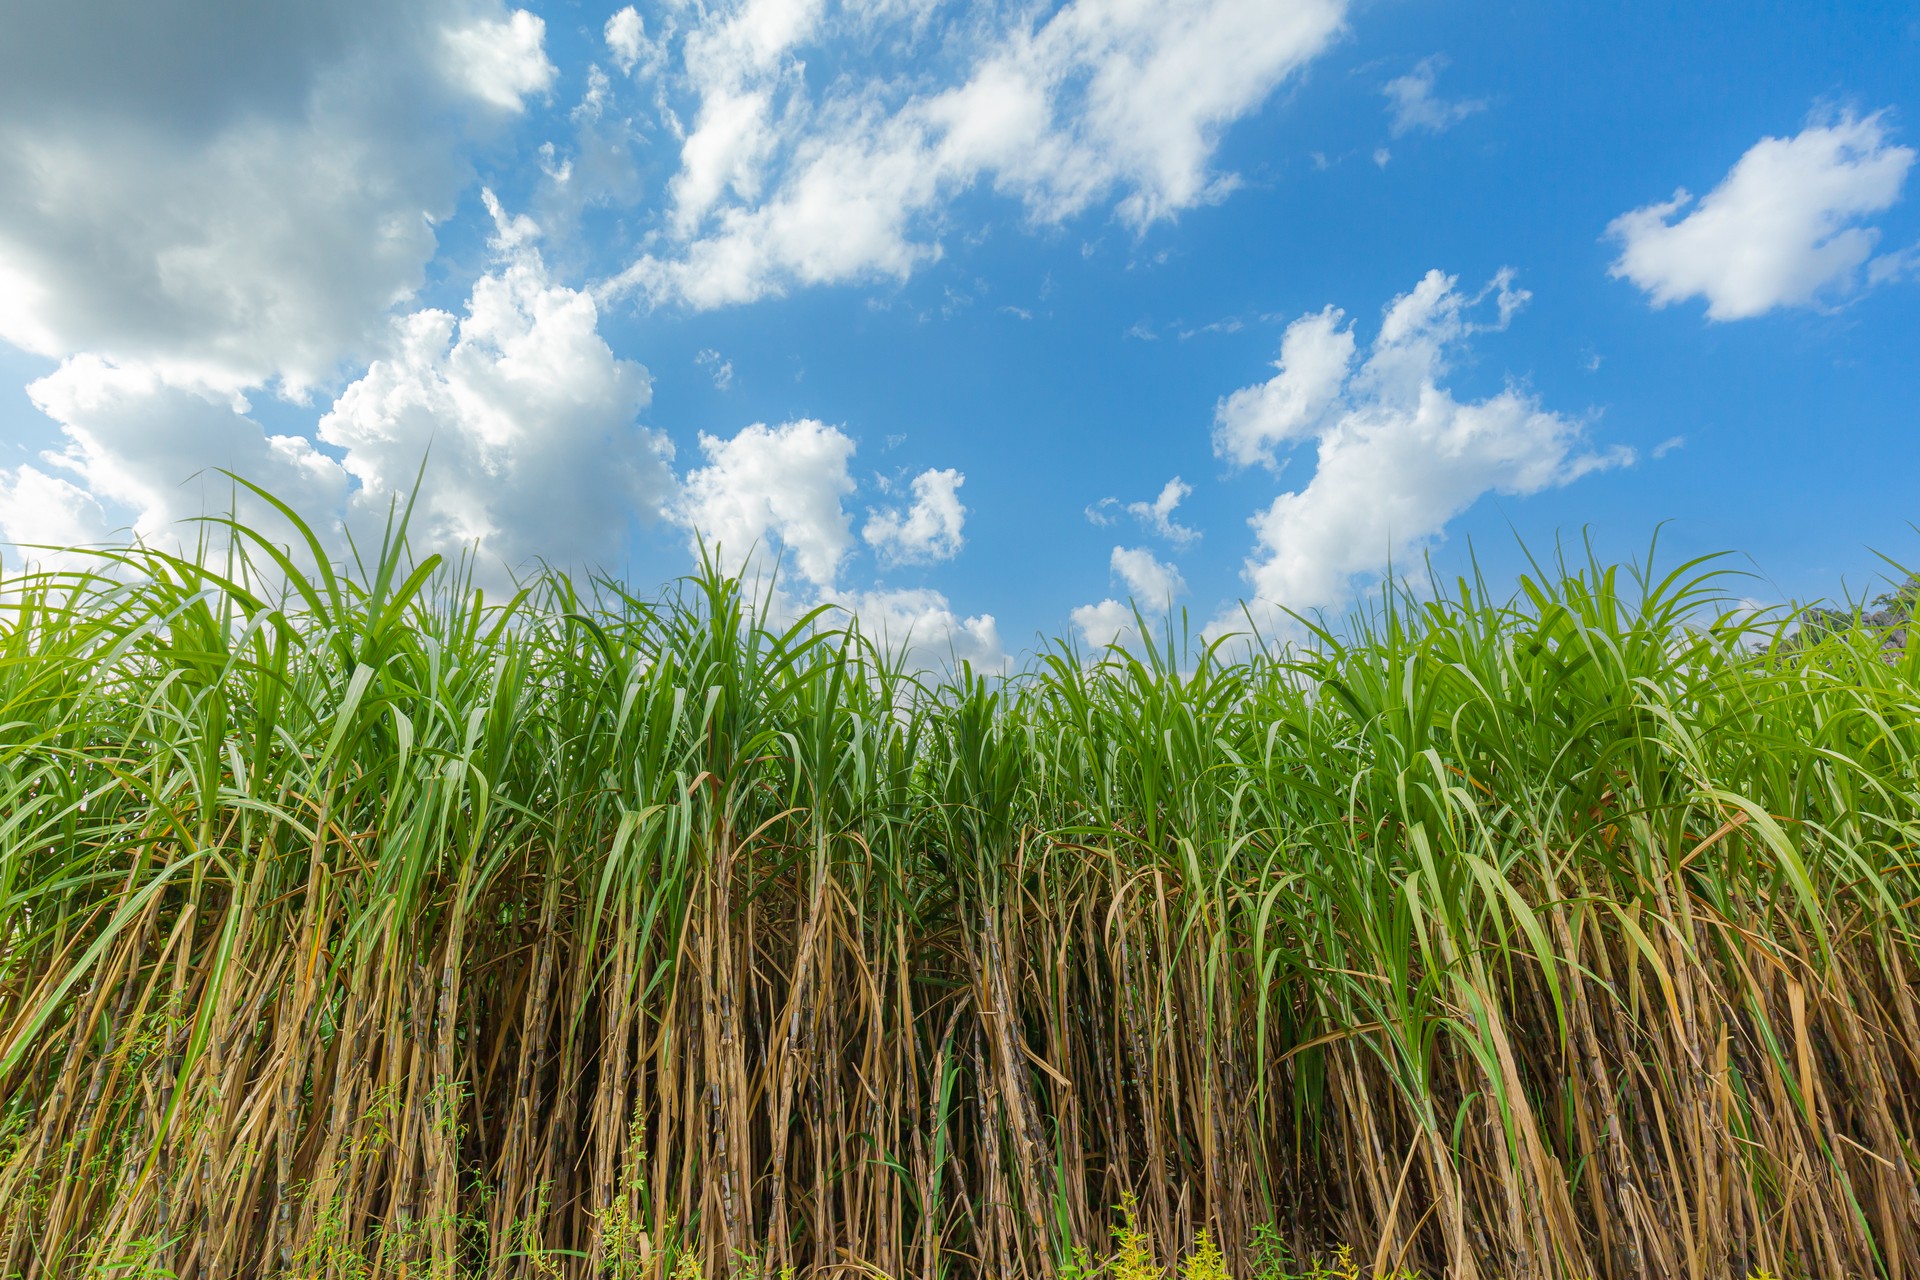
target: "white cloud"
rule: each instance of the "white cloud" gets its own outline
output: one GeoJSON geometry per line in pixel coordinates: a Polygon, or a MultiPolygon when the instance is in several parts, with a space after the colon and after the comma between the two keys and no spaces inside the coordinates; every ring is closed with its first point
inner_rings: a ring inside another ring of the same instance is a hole
{"type": "Polygon", "coordinates": [[[553,282],[534,243],[539,230],[526,218],[508,219],[487,192],[496,221],[496,267],[476,282],[463,318],[431,309],[394,323],[391,352],[344,392],[318,426],[321,441],[344,451],[344,469],[359,482],[355,506],[377,511],[410,485],[421,460],[430,454],[430,466],[416,516],[424,544],[440,549],[478,538],[490,555],[517,569],[539,556],[562,565],[603,565],[616,555],[635,518],[653,518],[672,495],[671,448],[663,437],[636,424],[651,398],[651,380],[642,365],[615,357],[599,333],[597,308],[588,294],[553,282]]]}
{"type": "Polygon", "coordinates": [[[753,201],[760,194],[764,169],[780,140],[773,116],[776,92],[798,78],[800,67],[787,65],[787,52],[812,34],[824,7],[820,0],[746,0],[730,9],[721,9],[687,35],[684,46],[685,76],[699,96],[693,129],[683,140],[680,171],[671,179],[672,226],[683,237],[694,231],[729,190],[739,199],[753,201]]]}
{"type": "Polygon", "coordinates": [[[1444,55],[1436,54],[1423,59],[1411,72],[1388,82],[1382,92],[1389,102],[1391,111],[1390,132],[1397,138],[1417,130],[1435,133],[1443,132],[1470,116],[1485,109],[1487,104],[1484,99],[1448,100],[1434,93],[1437,75],[1448,64],[1444,55]]]}
{"type": "MultiPolygon", "coordinates": [[[[964,71],[946,87],[928,86],[923,72],[832,81],[815,94],[807,81],[805,50],[832,26],[812,0],[747,0],[717,8],[684,37],[681,73],[669,79],[695,102],[668,221],[672,244],[641,257],[608,287],[708,307],[744,302],[802,285],[904,276],[940,254],[938,216],[948,198],[979,183],[1019,200],[1034,220],[1057,223],[1111,197],[1121,219],[1137,229],[1228,193],[1235,180],[1210,168],[1220,134],[1325,48],[1343,27],[1346,0],[1301,0],[1278,9],[1267,0],[1183,0],[1153,5],[1107,0],[1073,0],[1039,22],[1022,12],[998,27],[975,11],[958,17],[943,35],[964,71]]],[[[917,29],[928,12],[892,15],[917,29]]]]}
{"type": "Polygon", "coordinates": [[[523,111],[525,97],[547,92],[557,71],[544,52],[545,21],[524,10],[515,10],[504,21],[485,18],[447,31],[443,37],[451,65],[451,75],[476,97],[500,109],[515,113],[523,111]]]}
{"type": "Polygon", "coordinates": [[[1199,531],[1181,524],[1173,516],[1182,503],[1194,490],[1178,476],[1171,478],[1152,501],[1134,501],[1123,505],[1117,498],[1107,497],[1085,508],[1085,517],[1094,525],[1104,527],[1113,524],[1122,510],[1148,531],[1180,547],[1186,547],[1200,537],[1199,531]]]}
{"type": "Polygon", "coordinates": [[[1136,502],[1128,504],[1127,511],[1145,527],[1177,546],[1186,546],[1199,538],[1197,531],[1176,521],[1173,517],[1178,507],[1193,490],[1176,475],[1163,488],[1152,502],[1136,502]]]}
{"type": "Polygon", "coordinates": [[[703,105],[696,127],[682,147],[682,167],[670,183],[675,207],[675,228],[683,235],[693,230],[729,189],[738,196],[749,200],[759,195],[762,168],[776,143],[770,124],[771,98],[767,93],[732,92],[711,94],[703,105]]]}
{"type": "Polygon", "coordinates": [[[905,512],[895,507],[870,512],[861,536],[888,563],[931,563],[954,558],[963,545],[963,527],[967,510],[956,494],[965,481],[961,471],[950,469],[924,471],[911,482],[913,502],[905,512]]]}
{"type": "Polygon", "coordinates": [[[728,390],[732,383],[734,372],[731,362],[723,358],[717,350],[707,348],[698,352],[695,358],[696,364],[708,369],[711,378],[716,389],[722,391],[728,390]]]}
{"type": "Polygon", "coordinates": [[[162,545],[193,542],[194,531],[179,522],[237,506],[242,519],[275,523],[215,469],[226,468],[261,484],[317,523],[336,552],[345,528],[377,532],[392,500],[409,492],[429,455],[411,533],[416,550],[457,553],[478,539],[483,579],[498,583],[500,565],[521,568],[537,557],[570,567],[605,565],[618,556],[633,520],[655,518],[674,493],[668,444],[635,421],[651,395],[646,369],[615,357],[598,333],[596,305],[588,295],[550,280],[529,219],[507,217],[487,193],[496,220],[495,265],[476,282],[463,316],[426,309],[392,321],[384,352],[318,422],[318,445],[300,436],[269,435],[227,397],[173,385],[148,366],[120,366],[97,356],[76,356],[28,389],[36,404],[63,427],[67,448],[0,478],[0,490],[14,495],[1,533],[17,542],[97,541],[120,528],[162,545]]]}
{"type": "Polygon", "coordinates": [[[831,594],[841,560],[852,545],[851,519],[843,504],[856,488],[847,468],[856,446],[841,430],[809,418],[769,427],[756,422],[726,440],[702,433],[699,444],[708,463],[687,476],[677,515],[727,572],[748,572],[770,564],[774,555],[784,550],[786,563],[818,591],[831,594]]]}
{"type": "Polygon", "coordinates": [[[9,512],[4,525],[9,541],[62,544],[84,526],[83,544],[106,541],[110,530],[125,530],[142,539],[168,546],[191,545],[201,532],[181,522],[234,510],[249,523],[267,524],[266,511],[218,471],[227,469],[265,486],[296,508],[325,521],[345,497],[348,479],[337,463],[300,436],[270,436],[226,399],[168,385],[148,368],[117,366],[96,356],[77,356],[27,388],[36,407],[62,425],[67,447],[41,461],[64,474],[56,493],[36,467],[23,467],[11,480],[12,487],[38,495],[24,510],[9,512]]]}
{"type": "Polygon", "coordinates": [[[1870,260],[1867,266],[1867,280],[1870,287],[1911,278],[1920,278],[1920,244],[1914,244],[1902,249],[1880,255],[1870,260]]]}
{"type": "Polygon", "coordinates": [[[839,598],[844,607],[853,613],[863,631],[889,652],[905,652],[910,666],[922,669],[937,669],[965,661],[981,672],[1003,672],[1010,666],[993,614],[958,616],[943,593],[924,588],[854,593],[839,598]]]}
{"type": "Polygon", "coordinates": [[[1186,589],[1184,579],[1175,567],[1158,560],[1148,549],[1116,547],[1111,556],[1112,570],[1125,584],[1130,596],[1147,606],[1163,606],[1167,601],[1184,593],[1186,589]]]}
{"type": "Polygon", "coordinates": [[[1098,603],[1078,606],[1071,611],[1070,619],[1085,645],[1096,651],[1121,643],[1135,634],[1137,627],[1132,604],[1107,597],[1098,603]]]}
{"type": "MultiPolygon", "coordinates": [[[[1529,495],[1632,460],[1629,451],[1592,452],[1579,421],[1545,410],[1521,388],[1512,385],[1481,401],[1463,401],[1441,384],[1453,353],[1475,334],[1504,326],[1526,299],[1504,272],[1476,295],[1461,295],[1453,278],[1434,270],[1390,305],[1362,364],[1351,369],[1352,333],[1332,308],[1294,322],[1284,339],[1278,377],[1224,398],[1216,415],[1216,447],[1230,460],[1272,462],[1274,446],[1317,443],[1314,475],[1303,488],[1282,493],[1251,519],[1257,545],[1244,566],[1256,620],[1264,627],[1284,627],[1281,609],[1307,611],[1339,605],[1356,577],[1377,572],[1392,560],[1404,561],[1487,492],[1529,495]],[[1473,319],[1491,298],[1497,319],[1473,319]],[[1302,369],[1289,365],[1293,353],[1302,357],[1302,369]]],[[[1215,621],[1215,630],[1235,630],[1242,621],[1236,611],[1215,621]]]]}
{"type": "Polygon", "coordinates": [[[545,66],[537,20],[490,0],[427,0],[411,7],[350,0],[331,5],[263,7],[234,0],[205,0],[190,23],[170,6],[112,6],[83,0],[12,13],[0,58],[0,339],[56,360],[85,351],[123,368],[146,365],[170,385],[230,393],[278,380],[297,397],[377,346],[390,309],[417,290],[436,247],[433,222],[450,215],[470,176],[467,146],[491,134],[545,66]]]}
{"type": "Polygon", "coordinates": [[[587,65],[587,89],[567,117],[573,137],[564,144],[549,138],[537,150],[537,161],[542,177],[532,201],[542,226],[557,244],[577,244],[578,222],[588,207],[629,205],[643,194],[637,154],[648,142],[633,118],[617,110],[617,95],[610,77],[598,64],[587,65]]]}
{"type": "MultiPolygon", "coordinates": [[[[407,7],[357,0],[284,9],[235,0],[197,0],[191,23],[175,9],[78,0],[12,14],[0,52],[0,339],[60,362],[29,394],[62,431],[61,443],[25,464],[0,469],[0,544],[192,543],[195,517],[229,510],[284,537],[270,513],[219,472],[224,467],[261,483],[313,520],[332,555],[379,524],[428,459],[411,530],[417,550],[459,551],[476,541],[488,585],[537,558],[572,567],[606,566],[623,554],[631,524],[664,515],[701,531],[738,560],[753,546],[784,552],[807,598],[830,598],[852,537],[849,437],[812,420],[707,437],[683,487],[665,439],[638,421],[651,399],[648,371],[607,347],[595,297],[560,282],[542,252],[543,234],[638,191],[634,151],[647,143],[612,76],[588,65],[583,95],[540,154],[534,218],[508,216],[491,196],[492,254],[461,308],[409,307],[474,171],[467,157],[493,144],[557,83],[542,19],[497,0],[425,0],[407,7]],[[345,384],[306,434],[279,434],[284,413],[254,412],[262,388],[295,401],[345,384]]],[[[857,168],[865,153],[824,148],[841,122],[882,125],[916,86],[807,85],[799,53],[850,23],[899,23],[918,40],[936,15],[915,0],[823,25],[814,0],[750,0],[739,4],[615,12],[603,28],[608,68],[656,85],[653,119],[684,153],[663,217],[689,227],[677,248],[713,241],[723,222],[785,199],[777,254],[826,277],[851,270],[891,213],[835,222],[860,203],[856,187],[835,187],[834,155],[857,168]],[[838,235],[853,242],[845,259],[815,253],[838,235]]],[[[846,592],[869,627],[933,660],[952,654],[991,668],[1006,664],[992,616],[957,612],[937,590],[846,592]]],[[[913,503],[870,522],[868,539],[890,560],[950,558],[962,543],[958,471],[930,471],[915,482],[913,503]]],[[[733,367],[715,351],[698,360],[723,390],[733,367]]],[[[908,166],[937,140],[924,126],[899,163],[908,166]]],[[[872,175],[878,193],[903,169],[872,175]]]]}
{"type": "Polygon", "coordinates": [[[49,474],[33,466],[25,464],[11,471],[0,471],[0,569],[19,569],[21,560],[56,565],[72,561],[69,549],[115,544],[114,531],[97,501],[85,490],[63,478],[49,474]],[[20,549],[9,563],[9,543],[20,549]]]}
{"type": "MultiPolygon", "coordinates": [[[[845,503],[857,489],[848,467],[857,446],[841,429],[805,418],[771,427],[754,423],[726,440],[703,434],[699,440],[707,464],[687,475],[675,515],[688,529],[696,550],[702,542],[723,571],[764,580],[779,557],[783,582],[769,593],[770,608],[781,617],[793,618],[813,603],[831,603],[853,614],[866,634],[919,669],[936,668],[962,659],[983,670],[1004,671],[1008,661],[992,615],[959,615],[941,592],[930,588],[896,590],[845,588],[835,581],[854,539],[845,503]],[[790,592],[785,585],[796,573],[804,589],[790,592]]],[[[865,537],[885,555],[908,550],[924,560],[948,558],[958,551],[963,510],[954,494],[964,478],[955,470],[925,472],[914,481],[915,505],[905,516],[893,511],[868,520],[865,537]]]]}
{"type": "Polygon", "coordinates": [[[603,29],[603,37],[616,66],[626,75],[650,76],[660,71],[666,56],[666,32],[659,39],[649,39],[643,19],[633,5],[629,5],[610,16],[603,29]]]}
{"type": "Polygon", "coordinates": [[[1186,592],[1186,583],[1176,567],[1159,560],[1148,549],[1115,546],[1109,561],[1113,575],[1124,584],[1127,600],[1110,598],[1071,610],[1071,621],[1089,647],[1097,650],[1125,642],[1137,633],[1135,607],[1150,618],[1170,607],[1173,600],[1186,592]]]}
{"type": "Polygon", "coordinates": [[[1276,446],[1293,444],[1313,435],[1335,404],[1348,378],[1356,347],[1351,325],[1343,325],[1344,313],[1333,306],[1293,321],[1284,333],[1275,378],[1237,391],[1221,402],[1215,414],[1214,445],[1216,454],[1241,467],[1261,462],[1277,469],[1276,446]]]}
{"type": "Polygon", "coordinates": [[[1766,137],[1749,149],[1720,183],[1696,204],[1684,188],[1667,202],[1636,209],[1613,220],[1606,233],[1623,247],[1610,272],[1642,288],[1657,308],[1699,296],[1706,300],[1709,319],[1730,320],[1757,316],[1776,307],[1812,304],[1823,298],[1842,299],[1860,287],[1863,266],[1870,280],[1886,273],[1870,260],[1880,232],[1863,221],[1897,201],[1916,152],[1890,143],[1881,113],[1862,118],[1846,115],[1825,123],[1810,123],[1793,138],[1766,137]]]}

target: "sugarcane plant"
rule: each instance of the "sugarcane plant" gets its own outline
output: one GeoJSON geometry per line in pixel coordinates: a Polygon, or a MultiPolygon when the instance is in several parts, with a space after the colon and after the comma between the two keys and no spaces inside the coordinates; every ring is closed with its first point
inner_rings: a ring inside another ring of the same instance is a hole
{"type": "Polygon", "coordinates": [[[1384,590],[1371,609],[1259,642],[1143,623],[1132,647],[1048,646],[1020,671],[916,670],[836,609],[802,612],[711,567],[653,597],[548,569],[491,596],[463,568],[409,553],[403,517],[345,567],[298,514],[254,489],[296,535],[286,544],[231,520],[188,553],[138,546],[0,571],[0,1276],[289,1277],[1093,1276],[1892,1277],[1920,1275],[1920,952],[1910,915],[1920,897],[1920,655],[1856,614],[1796,637],[1791,619],[1736,609],[1717,563],[1609,565],[1588,554],[1535,565],[1509,598],[1477,578],[1384,590]]]}

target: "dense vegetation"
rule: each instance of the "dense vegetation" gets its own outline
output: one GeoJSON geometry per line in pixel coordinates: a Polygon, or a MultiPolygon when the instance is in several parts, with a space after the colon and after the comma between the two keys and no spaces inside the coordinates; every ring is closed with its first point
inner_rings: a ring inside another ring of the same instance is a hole
{"type": "Polygon", "coordinates": [[[1090,658],[1059,647],[1013,679],[916,680],[829,614],[762,626],[736,583],[705,575],[656,604],[550,573],[496,605],[392,543],[363,573],[304,572],[246,533],[220,566],[132,551],[87,574],[15,574],[0,586],[0,1275],[581,1277],[772,1272],[953,1276],[1377,1274],[1535,1278],[1920,1275],[1920,945],[1910,915],[1920,894],[1920,654],[1855,621],[1787,646],[1773,623],[1720,611],[1706,565],[1657,579],[1589,562],[1537,572],[1506,605],[1465,581],[1285,652],[1163,646],[1090,658]]]}

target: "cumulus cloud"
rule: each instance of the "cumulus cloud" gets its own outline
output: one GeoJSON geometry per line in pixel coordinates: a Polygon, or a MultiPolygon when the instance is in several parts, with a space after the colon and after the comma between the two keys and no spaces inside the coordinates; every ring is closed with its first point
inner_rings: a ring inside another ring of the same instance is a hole
{"type": "MultiPolygon", "coordinates": [[[[411,534],[418,551],[478,551],[488,585],[538,559],[588,569],[620,558],[632,524],[663,516],[698,532],[742,568],[749,550],[782,552],[808,600],[843,599],[873,632],[922,656],[999,668],[1006,662],[992,615],[960,613],[937,591],[839,590],[838,573],[854,545],[848,436],[811,420],[706,437],[683,484],[666,438],[641,423],[652,391],[646,368],[616,356],[599,333],[600,303],[553,273],[540,246],[593,205],[625,201],[639,189],[633,151],[645,141],[609,72],[588,65],[584,93],[539,155],[538,224],[484,197],[494,222],[490,253],[463,306],[424,309],[411,302],[473,172],[468,157],[493,144],[557,83],[541,18],[501,0],[425,0],[407,7],[362,0],[284,8],[227,0],[197,0],[191,23],[174,6],[30,0],[0,42],[0,340],[59,363],[28,394],[62,431],[60,443],[24,464],[0,469],[0,544],[192,544],[198,516],[230,511],[284,539],[271,512],[220,472],[257,480],[313,520],[331,555],[372,531],[422,474],[411,534]],[[263,391],[300,403],[329,394],[296,435],[256,403],[263,391]]],[[[811,212],[801,153],[848,121],[863,129],[918,93],[903,80],[808,88],[802,46],[870,24],[924,32],[933,10],[909,3],[832,14],[814,0],[748,0],[709,8],[622,9],[605,22],[603,64],[622,75],[655,82],[655,118],[682,151],[661,219],[678,254],[775,198],[789,200],[798,236],[832,237],[833,218],[859,205],[858,192],[825,191],[824,223],[811,212]]],[[[887,563],[949,559],[963,541],[958,472],[930,470],[914,482],[912,503],[873,514],[866,540],[887,563]]],[[[724,390],[733,367],[706,350],[699,363],[724,390]]],[[[856,270],[862,227],[848,224],[854,257],[810,270],[856,270]]]]}
{"type": "MultiPolygon", "coordinates": [[[[1305,487],[1282,493],[1250,520],[1257,542],[1244,567],[1256,621],[1264,627],[1283,625],[1282,609],[1305,611],[1335,606],[1345,599],[1355,579],[1406,558],[1487,492],[1526,495],[1567,484],[1590,472],[1631,462],[1628,450],[1592,451],[1580,421],[1546,410],[1521,387],[1512,385],[1481,401],[1462,400],[1442,384],[1454,355],[1476,334],[1504,327],[1527,297],[1504,271],[1475,295],[1461,294],[1455,278],[1435,270],[1389,306],[1364,360],[1354,367],[1355,337],[1333,308],[1300,319],[1287,329],[1276,378],[1225,397],[1216,411],[1216,450],[1230,461],[1275,463],[1275,449],[1316,444],[1315,470],[1305,487]],[[1494,317],[1476,318],[1491,306],[1494,317]]],[[[1241,621],[1237,614],[1216,620],[1215,629],[1234,629],[1241,621]]]]}
{"type": "Polygon", "coordinates": [[[1414,131],[1443,132],[1488,106],[1484,99],[1446,99],[1435,92],[1437,75],[1448,64],[1444,55],[1435,54],[1424,59],[1408,74],[1387,82],[1382,91],[1390,106],[1390,132],[1397,138],[1414,131]]]}
{"type": "Polygon", "coordinates": [[[1136,607],[1149,618],[1171,607],[1172,601],[1186,592],[1186,583],[1177,568],[1156,558],[1149,549],[1115,546],[1110,556],[1111,573],[1123,584],[1127,599],[1109,598],[1073,609],[1069,617],[1087,645],[1097,650],[1125,642],[1137,633],[1136,607]]]}
{"type": "MultiPolygon", "coordinates": [[[[965,660],[981,670],[1005,670],[1007,658],[992,614],[963,615],[955,611],[944,594],[931,588],[892,590],[843,587],[836,582],[853,543],[851,518],[845,504],[857,488],[848,468],[857,445],[841,429],[805,418],[773,426],[754,424],[725,439],[703,434],[699,442],[707,464],[688,474],[675,514],[724,571],[763,578],[779,559],[783,581],[769,593],[769,605],[782,616],[794,616],[813,603],[832,603],[855,617],[866,634],[916,667],[935,668],[965,660]],[[797,574],[800,590],[788,589],[797,574]]],[[[957,470],[927,471],[914,481],[915,504],[907,513],[889,512],[870,517],[862,534],[886,558],[945,559],[958,552],[963,511],[954,494],[964,479],[957,470]]]]}
{"type": "Polygon", "coordinates": [[[347,0],[335,5],[263,7],[234,0],[209,0],[185,23],[174,7],[75,2],[30,4],[8,16],[8,38],[0,43],[0,339],[52,359],[91,352],[123,368],[143,364],[172,386],[232,392],[274,381],[299,397],[378,345],[390,308],[416,291],[437,245],[432,223],[449,215],[471,172],[464,155],[550,78],[538,19],[493,0],[429,0],[415,7],[347,0]]]}
{"type": "MultiPolygon", "coordinates": [[[[811,84],[804,54],[840,22],[817,0],[743,0],[713,8],[680,39],[680,66],[666,75],[693,118],[671,186],[670,245],[641,257],[608,288],[706,308],[748,301],[802,285],[904,276],[939,253],[938,213],[952,195],[981,183],[1021,202],[1031,219],[1054,223],[1111,198],[1119,218],[1136,229],[1226,195],[1235,179],[1210,167],[1220,134],[1319,54],[1342,29],[1347,0],[1301,0],[1279,8],[1265,0],[1186,0],[1150,5],[1073,0],[1041,19],[1023,10],[1000,23],[969,13],[943,32],[962,71],[943,87],[918,74],[811,84]]],[[[928,14],[882,11],[859,21],[923,25],[928,14]]]]}
{"type": "Polygon", "coordinates": [[[0,532],[20,543],[98,542],[119,529],[160,544],[193,540],[181,521],[237,506],[242,519],[273,521],[215,469],[226,468],[261,484],[316,521],[337,552],[346,530],[376,531],[393,501],[410,491],[426,459],[411,536],[418,550],[457,553],[478,541],[482,575],[498,582],[502,566],[521,568],[536,558],[586,568],[615,558],[634,519],[655,517],[674,494],[670,446],[636,421],[651,396],[646,369],[615,357],[598,332],[592,297],[550,279],[530,220],[508,217],[487,193],[496,221],[493,266],[475,284],[463,315],[424,309],[393,320],[381,354],[318,421],[317,440],[267,433],[229,399],[202,388],[180,388],[146,365],[119,366],[98,356],[76,356],[28,389],[37,406],[62,425],[67,447],[0,478],[0,490],[12,494],[0,532]]]}
{"type": "Polygon", "coordinates": [[[1276,377],[1232,393],[1217,408],[1214,427],[1215,453],[1240,467],[1260,463],[1278,469],[1277,448],[1311,437],[1335,405],[1347,381],[1356,348],[1352,326],[1343,324],[1344,313],[1333,306],[1293,321],[1283,335],[1276,377]]]}
{"type": "Polygon", "coordinates": [[[1131,597],[1148,606],[1163,606],[1171,599],[1185,593],[1185,582],[1176,568],[1159,560],[1148,549],[1116,547],[1111,555],[1111,565],[1114,573],[1124,582],[1131,597]]]}
{"type": "Polygon", "coordinates": [[[1132,604],[1110,598],[1097,603],[1078,606],[1071,611],[1070,620],[1085,645],[1096,651],[1102,650],[1131,638],[1138,631],[1132,604]]]}
{"type": "Polygon", "coordinates": [[[122,532],[164,545],[192,544],[198,531],[181,522],[232,510],[251,523],[267,524],[268,510],[219,473],[220,468],[248,476],[302,511],[337,516],[348,481],[338,464],[303,437],[269,434],[225,398],[170,386],[148,368],[117,366],[97,356],[77,356],[27,388],[36,407],[62,425],[66,446],[41,458],[47,472],[28,464],[0,482],[34,500],[0,511],[0,529],[9,541],[58,545],[97,545],[122,532]]]}
{"type": "Polygon", "coordinates": [[[770,427],[758,422],[725,439],[702,433],[698,441],[707,464],[687,475],[676,515],[728,572],[744,572],[768,565],[774,555],[784,552],[786,565],[819,591],[831,593],[841,560],[852,545],[852,523],[844,503],[856,487],[847,467],[856,447],[852,439],[839,429],[809,418],[770,427]]]}
{"type": "Polygon", "coordinates": [[[892,564],[932,563],[953,558],[963,546],[963,527],[967,510],[956,496],[965,479],[963,473],[951,468],[921,472],[911,483],[913,501],[905,511],[895,507],[870,512],[861,534],[884,562],[892,564]]]}
{"type": "Polygon", "coordinates": [[[50,567],[71,567],[88,558],[75,549],[113,545],[118,540],[105,513],[90,493],[70,481],[28,465],[0,472],[0,569],[17,570],[21,560],[50,567]]]}
{"type": "Polygon", "coordinates": [[[671,448],[662,435],[639,426],[636,419],[651,399],[651,379],[642,365],[616,357],[598,332],[598,311],[590,295],[552,281],[535,242],[539,230],[526,218],[509,219],[487,192],[496,221],[496,267],[475,283],[464,317],[427,309],[394,323],[389,352],[345,391],[319,423],[319,439],[344,452],[344,468],[357,482],[355,505],[380,510],[412,481],[423,456],[431,460],[416,516],[423,539],[436,548],[478,540],[489,555],[518,568],[538,556],[563,565],[600,565],[616,554],[636,516],[653,517],[672,496],[671,448]]]}
{"type": "Polygon", "coordinates": [[[1610,274],[1633,281],[1659,307],[1697,297],[1706,299],[1708,318],[1719,321],[1753,317],[1778,307],[1843,299],[1861,288],[1863,273],[1873,283],[1897,273],[1886,266],[1896,255],[1870,262],[1881,231],[1864,220],[1890,207],[1899,197],[1916,152],[1890,142],[1883,114],[1811,122],[1793,138],[1765,137],[1748,150],[1714,189],[1698,202],[1683,188],[1670,200],[1624,213],[1609,225],[1607,235],[1622,246],[1610,274]]]}
{"type": "Polygon", "coordinates": [[[923,670],[955,667],[964,662],[981,672],[1004,672],[1011,666],[992,614],[963,616],[956,613],[945,595],[929,588],[901,590],[857,592],[840,597],[840,603],[857,619],[862,631],[890,653],[904,654],[909,665],[923,670]]]}

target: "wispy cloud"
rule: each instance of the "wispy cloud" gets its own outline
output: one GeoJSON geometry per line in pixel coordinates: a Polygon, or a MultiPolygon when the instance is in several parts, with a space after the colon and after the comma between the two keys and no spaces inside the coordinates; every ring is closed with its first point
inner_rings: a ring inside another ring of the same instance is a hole
{"type": "MultiPolygon", "coordinates": [[[[607,284],[607,291],[706,308],[745,302],[802,286],[904,276],[940,256],[939,214],[958,193],[981,185],[1017,200],[1032,223],[1057,223],[1103,203],[1136,230],[1229,194],[1238,179],[1211,166],[1221,134],[1320,54],[1344,27],[1347,0],[1303,0],[1276,8],[1269,0],[1188,0],[1184,3],[1120,6],[1073,0],[1039,19],[1025,11],[998,20],[976,13],[946,30],[959,74],[930,84],[925,69],[817,84],[810,78],[806,53],[826,39],[832,23],[819,0],[742,0],[712,7],[676,36],[663,74],[670,121],[688,120],[660,241],[607,284]]],[[[644,58],[638,16],[607,32],[618,58],[644,58]]],[[[881,12],[872,23],[909,20],[881,12]]]]}
{"type": "Polygon", "coordinates": [[[1485,99],[1446,99],[1436,92],[1437,76],[1449,63],[1444,55],[1434,54],[1420,61],[1411,72],[1387,82],[1382,91],[1389,103],[1391,134],[1397,138],[1416,131],[1440,133],[1488,107],[1485,99]]]}
{"type": "Polygon", "coordinates": [[[696,364],[707,369],[716,390],[725,391],[731,387],[734,371],[731,361],[724,359],[716,349],[707,348],[700,351],[696,356],[696,364]]]}
{"type": "Polygon", "coordinates": [[[1175,517],[1176,511],[1194,490],[1178,476],[1173,476],[1153,499],[1123,503],[1116,497],[1107,497],[1085,508],[1084,514],[1088,521],[1098,527],[1108,527],[1124,516],[1130,518],[1146,531],[1178,547],[1186,547],[1201,537],[1198,531],[1182,524],[1175,517]]]}

